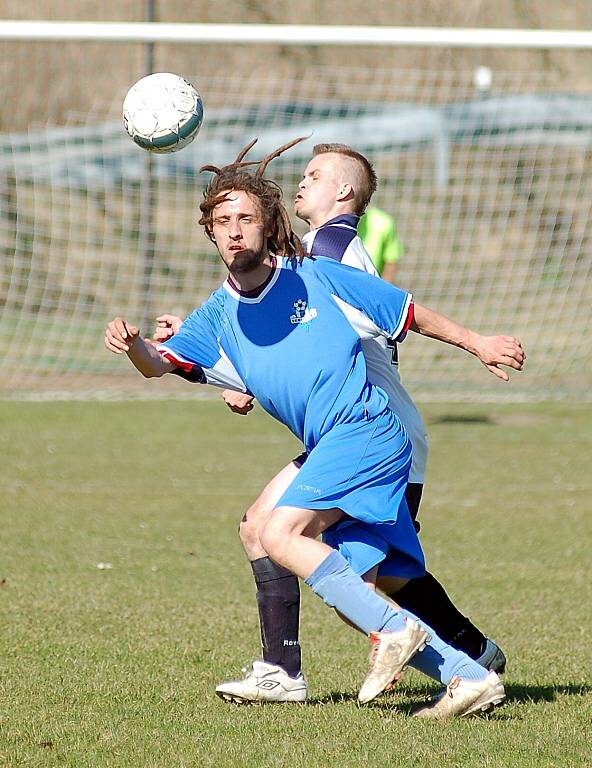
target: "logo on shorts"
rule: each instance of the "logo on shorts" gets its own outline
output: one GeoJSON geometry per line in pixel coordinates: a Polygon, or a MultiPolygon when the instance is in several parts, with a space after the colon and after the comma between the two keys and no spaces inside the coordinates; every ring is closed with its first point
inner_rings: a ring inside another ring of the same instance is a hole
{"type": "Polygon", "coordinates": [[[303,491],[307,493],[312,493],[317,496],[322,493],[322,489],[306,484],[300,483],[296,485],[296,490],[303,491]]]}
{"type": "Polygon", "coordinates": [[[309,323],[317,317],[317,310],[314,308],[309,308],[307,301],[303,299],[299,299],[293,303],[293,307],[296,312],[290,316],[290,320],[291,324],[298,324],[305,325],[309,323]]]}

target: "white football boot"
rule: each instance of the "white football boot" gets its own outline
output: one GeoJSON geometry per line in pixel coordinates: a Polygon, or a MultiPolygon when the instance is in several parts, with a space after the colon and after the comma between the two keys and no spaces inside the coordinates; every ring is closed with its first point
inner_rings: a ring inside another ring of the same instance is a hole
{"type": "Polygon", "coordinates": [[[359,691],[358,697],[359,703],[367,703],[384,691],[400,674],[415,653],[423,649],[429,639],[428,633],[416,622],[407,617],[405,629],[395,632],[370,632],[371,651],[369,659],[370,669],[359,691]]]}
{"type": "Polygon", "coordinates": [[[458,677],[454,677],[444,692],[436,697],[433,703],[416,711],[413,716],[427,719],[444,720],[454,716],[465,717],[485,712],[503,703],[506,697],[504,687],[496,672],[490,671],[486,678],[478,681],[462,679],[458,677]]]}
{"type": "Polygon", "coordinates": [[[281,667],[268,664],[264,661],[254,660],[251,669],[243,669],[245,676],[240,680],[226,681],[218,685],[215,690],[217,695],[226,701],[236,703],[263,702],[277,703],[286,702],[302,702],[306,701],[308,693],[307,683],[302,673],[295,678],[290,677],[281,667]]]}

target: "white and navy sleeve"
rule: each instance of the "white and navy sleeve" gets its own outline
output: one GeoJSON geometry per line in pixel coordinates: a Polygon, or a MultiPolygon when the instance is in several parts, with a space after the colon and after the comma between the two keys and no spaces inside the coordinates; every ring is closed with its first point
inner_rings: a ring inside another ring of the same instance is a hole
{"type": "Polygon", "coordinates": [[[343,215],[324,224],[319,228],[308,233],[302,238],[308,253],[312,256],[322,256],[359,269],[374,275],[378,275],[373,262],[357,233],[358,217],[353,215],[343,215]]]}
{"type": "Polygon", "coordinates": [[[343,257],[356,235],[356,230],[354,226],[349,226],[345,223],[335,224],[331,223],[322,226],[318,229],[305,236],[304,242],[310,255],[328,258],[338,261],[342,261],[343,257]]]}

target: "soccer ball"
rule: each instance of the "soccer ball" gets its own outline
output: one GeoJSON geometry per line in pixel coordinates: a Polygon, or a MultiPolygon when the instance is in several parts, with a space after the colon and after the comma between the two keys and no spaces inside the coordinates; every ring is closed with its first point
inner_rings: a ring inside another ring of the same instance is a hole
{"type": "Polygon", "coordinates": [[[123,120],[126,131],[137,145],[146,150],[157,153],[168,153],[178,151],[193,141],[200,129],[203,119],[203,103],[199,93],[188,81],[176,74],[161,72],[145,76],[129,89],[123,104],[123,120]]]}

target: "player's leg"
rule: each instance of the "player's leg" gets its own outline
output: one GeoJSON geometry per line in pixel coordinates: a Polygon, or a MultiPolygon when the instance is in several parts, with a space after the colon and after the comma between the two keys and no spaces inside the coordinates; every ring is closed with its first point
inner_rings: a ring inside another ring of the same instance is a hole
{"type": "Polygon", "coordinates": [[[392,521],[388,510],[397,510],[404,500],[411,460],[411,446],[401,424],[389,410],[354,422],[340,424],[321,438],[296,477],[260,530],[260,543],[272,560],[304,579],[317,595],[365,633],[378,632],[389,635],[386,654],[373,654],[370,671],[359,694],[360,701],[369,701],[387,686],[425,642],[426,634],[415,621],[407,620],[380,596],[368,589],[342,556],[316,537],[347,514],[367,521],[372,525],[383,519],[388,526],[392,521]]]}
{"type": "Polygon", "coordinates": [[[305,452],[294,459],[284,467],[269,481],[253,504],[249,508],[242,518],[239,528],[240,539],[246,554],[250,562],[268,556],[261,544],[259,538],[259,529],[266,518],[275,507],[282,495],[297,475],[306,458],[305,452]]]}
{"type": "MultiPolygon", "coordinates": [[[[270,481],[242,519],[239,529],[239,536],[251,565],[255,582],[261,634],[263,662],[269,667],[278,667],[290,677],[302,680],[301,669],[301,651],[299,641],[299,625],[300,595],[298,578],[269,557],[261,545],[259,538],[259,530],[281,496],[297,474],[304,458],[298,457],[287,465],[270,481]]],[[[262,669],[267,675],[270,669],[262,669]]]]}
{"type": "MultiPolygon", "coordinates": [[[[505,672],[506,658],[500,648],[483,634],[471,621],[458,610],[438,580],[431,573],[427,572],[422,577],[410,579],[402,588],[400,583],[394,582],[385,590],[387,595],[403,608],[418,616],[435,630],[438,635],[445,641],[477,661],[485,667],[501,673],[505,672]]],[[[409,483],[407,487],[406,498],[410,514],[416,529],[420,530],[417,518],[423,487],[421,483],[409,483]]]]}
{"type": "Polygon", "coordinates": [[[316,537],[344,516],[340,509],[317,510],[289,507],[278,507],[268,518],[260,532],[261,543],[271,558],[302,578],[325,603],[334,609],[356,627],[369,636],[380,635],[382,640],[380,652],[372,652],[370,660],[370,670],[360,690],[359,700],[365,704],[380,694],[400,673],[409,660],[424,646],[427,634],[414,620],[406,619],[378,594],[368,588],[360,576],[354,572],[342,555],[316,537]]]}
{"type": "MultiPolygon", "coordinates": [[[[436,629],[423,618],[401,606],[400,609],[403,613],[416,619],[428,630],[433,637],[433,641],[430,645],[428,653],[422,656],[416,665],[412,663],[410,664],[434,679],[448,685],[455,676],[467,679],[485,679],[487,670],[465,652],[449,643],[437,633],[436,629]]],[[[396,572],[398,570],[396,552],[394,557],[389,557],[381,567],[376,581],[377,587],[388,595],[396,592],[396,585],[401,582],[401,577],[384,575],[384,572],[390,568],[396,572]]],[[[394,601],[394,605],[401,605],[394,601]]]]}
{"type": "MultiPolygon", "coordinates": [[[[381,590],[392,590],[395,583],[423,569],[423,560],[418,542],[414,548],[415,532],[406,510],[401,509],[395,526],[369,526],[363,523],[333,526],[324,536],[324,541],[335,547],[345,558],[355,572],[363,573],[362,577],[370,588],[377,584],[381,590]],[[392,541],[401,541],[401,550],[393,549],[392,541]],[[380,534],[387,531],[390,542],[380,534]]],[[[447,686],[448,697],[438,699],[434,705],[423,708],[417,716],[443,719],[452,716],[465,716],[488,709],[501,703],[505,697],[503,686],[495,673],[490,673],[466,654],[443,641],[431,627],[409,612],[402,610],[402,614],[415,621],[429,634],[425,649],[410,660],[409,665],[447,686]]],[[[375,632],[370,635],[373,654],[379,655],[384,652],[384,644],[388,642],[388,634],[375,632]]]]}
{"type": "Polygon", "coordinates": [[[262,648],[262,660],[255,660],[242,679],[225,680],[216,687],[216,693],[223,699],[237,703],[246,703],[252,701],[281,702],[305,702],[308,694],[307,683],[301,670],[301,650],[299,640],[300,592],[298,577],[271,559],[261,545],[258,531],[275,506],[278,500],[297,474],[305,457],[305,453],[288,464],[269,482],[244,516],[239,527],[239,535],[252,569],[255,582],[262,648]]]}
{"type": "MultiPolygon", "coordinates": [[[[505,701],[505,692],[503,684],[495,671],[487,669],[464,652],[454,647],[440,638],[433,628],[409,611],[401,608],[401,613],[417,621],[419,625],[429,633],[429,640],[421,654],[417,654],[409,661],[408,665],[445,685],[445,690],[431,702],[414,713],[418,717],[442,720],[453,716],[464,717],[483,712],[501,704],[505,701]]],[[[383,589],[389,586],[378,576],[377,585],[383,589]]]]}

